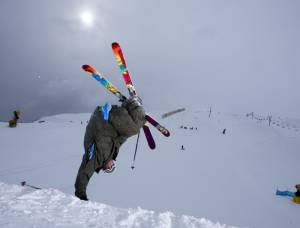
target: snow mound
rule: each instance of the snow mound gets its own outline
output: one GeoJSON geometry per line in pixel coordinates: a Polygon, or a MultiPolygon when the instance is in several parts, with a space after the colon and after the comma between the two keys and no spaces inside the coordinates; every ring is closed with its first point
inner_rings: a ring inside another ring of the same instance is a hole
{"type": "Polygon", "coordinates": [[[4,228],[7,227],[13,228],[22,227],[37,227],[41,228],[56,227],[70,227],[74,228],[81,227],[134,227],[157,227],[161,228],[176,227],[191,227],[210,228],[225,228],[229,226],[218,224],[205,219],[200,219],[185,215],[178,217],[171,212],[158,213],[153,211],[145,210],[139,207],[134,209],[122,209],[95,202],[87,202],[81,201],[75,197],[54,189],[31,190],[30,188],[13,185],[8,185],[0,182],[0,226],[4,228]]]}

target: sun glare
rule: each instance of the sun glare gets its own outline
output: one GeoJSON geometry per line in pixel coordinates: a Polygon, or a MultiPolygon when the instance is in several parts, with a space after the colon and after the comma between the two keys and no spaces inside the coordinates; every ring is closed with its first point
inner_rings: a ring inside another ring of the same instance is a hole
{"type": "Polygon", "coordinates": [[[81,13],[80,16],[82,22],[85,26],[90,27],[93,25],[94,19],[93,15],[92,13],[88,11],[85,11],[81,13]]]}

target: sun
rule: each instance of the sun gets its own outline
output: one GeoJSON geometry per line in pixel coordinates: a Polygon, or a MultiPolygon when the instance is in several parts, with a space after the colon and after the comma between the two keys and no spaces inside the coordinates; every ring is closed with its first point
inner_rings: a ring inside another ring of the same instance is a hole
{"type": "Polygon", "coordinates": [[[93,14],[89,11],[83,11],[80,15],[81,22],[86,26],[89,27],[93,26],[94,22],[94,18],[93,14]]]}

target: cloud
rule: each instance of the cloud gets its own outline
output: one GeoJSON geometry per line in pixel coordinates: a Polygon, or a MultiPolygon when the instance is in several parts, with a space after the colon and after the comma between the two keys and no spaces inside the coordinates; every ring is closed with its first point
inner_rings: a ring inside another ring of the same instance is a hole
{"type": "Polygon", "coordinates": [[[23,2],[13,0],[0,2],[0,18],[1,34],[0,38],[1,58],[0,64],[1,70],[0,96],[4,98],[1,102],[0,114],[3,118],[16,106],[27,110],[29,120],[36,113],[48,114],[70,111],[85,111],[107,100],[116,102],[115,98],[93,80],[87,80],[87,75],[79,68],[84,64],[91,64],[125,93],[127,92],[110,47],[112,41],[118,41],[122,46],[128,67],[139,94],[143,99],[147,109],[165,109],[184,106],[214,106],[226,109],[248,110],[294,114],[300,113],[300,106],[297,101],[300,84],[298,62],[300,50],[298,43],[300,36],[298,21],[297,2],[272,1],[272,8],[264,1],[176,1],[144,1],[132,0],[124,2],[116,1],[85,1],[83,6],[82,1],[49,1],[45,2],[34,0],[23,2]],[[87,9],[92,10],[96,18],[95,27],[88,28],[81,26],[79,19],[80,12],[87,9]]]}

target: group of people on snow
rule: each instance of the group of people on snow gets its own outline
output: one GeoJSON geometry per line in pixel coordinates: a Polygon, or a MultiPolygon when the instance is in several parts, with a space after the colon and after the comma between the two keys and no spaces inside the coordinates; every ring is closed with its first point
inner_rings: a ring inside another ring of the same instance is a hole
{"type": "Polygon", "coordinates": [[[197,127],[189,127],[181,125],[180,128],[183,129],[196,130],[198,130],[197,127]]]}

